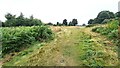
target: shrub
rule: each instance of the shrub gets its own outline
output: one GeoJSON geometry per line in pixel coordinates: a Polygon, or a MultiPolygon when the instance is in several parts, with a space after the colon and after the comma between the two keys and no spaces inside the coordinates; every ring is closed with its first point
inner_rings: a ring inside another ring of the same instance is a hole
{"type": "Polygon", "coordinates": [[[52,29],[47,28],[49,27],[43,26],[34,26],[30,27],[8,27],[0,28],[2,31],[2,53],[3,55],[14,51],[19,51],[22,47],[26,47],[27,46],[33,42],[38,41],[42,42],[43,40],[47,41],[48,40],[53,39],[53,34],[51,30],[52,29]]]}
{"type": "Polygon", "coordinates": [[[107,28],[111,30],[118,29],[119,25],[119,24],[118,20],[114,20],[109,23],[108,24],[107,28]]]}
{"type": "Polygon", "coordinates": [[[97,27],[92,29],[93,32],[97,32],[100,33],[102,31],[103,27],[97,27]]]}
{"type": "Polygon", "coordinates": [[[118,20],[113,20],[109,22],[108,23],[106,27],[96,27],[92,29],[93,32],[102,33],[100,34],[105,35],[109,38],[115,40],[113,41],[119,40],[115,38],[118,38],[118,30],[119,24],[118,20]]]}

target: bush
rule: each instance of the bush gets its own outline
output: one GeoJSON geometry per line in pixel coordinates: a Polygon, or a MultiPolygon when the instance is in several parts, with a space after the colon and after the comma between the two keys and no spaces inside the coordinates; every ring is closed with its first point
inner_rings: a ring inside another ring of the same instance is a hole
{"type": "Polygon", "coordinates": [[[93,32],[101,33],[102,35],[106,35],[108,38],[113,39],[114,39],[114,41],[118,40],[115,38],[118,38],[118,30],[119,24],[118,20],[112,20],[110,23],[109,21],[106,27],[97,27],[92,29],[93,32]]]}
{"type": "Polygon", "coordinates": [[[118,38],[118,30],[112,30],[108,35],[109,38],[113,39],[114,38],[118,38]]]}
{"type": "Polygon", "coordinates": [[[117,30],[119,26],[119,21],[118,20],[114,20],[109,23],[108,24],[107,28],[111,30],[117,29],[115,30],[117,30]]]}
{"type": "Polygon", "coordinates": [[[53,34],[51,30],[52,29],[47,28],[49,27],[43,26],[33,26],[31,27],[8,27],[0,28],[0,29],[2,32],[2,53],[3,55],[14,51],[19,51],[22,47],[26,47],[27,46],[33,42],[38,41],[42,42],[43,40],[47,41],[48,40],[53,39],[53,34]]]}
{"type": "Polygon", "coordinates": [[[103,27],[97,27],[92,29],[93,32],[97,32],[100,33],[102,31],[103,27]]]}

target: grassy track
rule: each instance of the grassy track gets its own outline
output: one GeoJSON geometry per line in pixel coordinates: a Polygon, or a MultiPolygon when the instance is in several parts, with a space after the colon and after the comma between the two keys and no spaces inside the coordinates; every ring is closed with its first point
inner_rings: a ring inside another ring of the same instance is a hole
{"type": "Polygon", "coordinates": [[[35,44],[36,46],[31,47],[32,52],[29,53],[25,55],[20,56],[16,56],[10,61],[5,63],[4,65],[11,66],[11,65],[14,66],[80,66],[84,65],[93,66],[99,66],[97,65],[104,66],[113,66],[117,65],[118,61],[117,56],[117,47],[109,40],[104,36],[102,36],[99,34],[91,32],[91,28],[77,27],[78,26],[72,27],[60,27],[54,26],[56,27],[51,27],[53,31],[54,31],[56,36],[54,40],[46,43],[41,43],[43,44],[37,43],[35,44]],[[45,46],[40,46],[43,45],[45,46]]]}

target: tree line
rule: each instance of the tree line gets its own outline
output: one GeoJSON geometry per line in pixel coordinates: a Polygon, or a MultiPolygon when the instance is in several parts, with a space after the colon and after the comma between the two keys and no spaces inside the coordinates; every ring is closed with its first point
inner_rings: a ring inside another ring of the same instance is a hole
{"type": "Polygon", "coordinates": [[[92,19],[91,18],[88,22],[88,24],[104,24],[112,20],[113,19],[118,19],[120,16],[120,12],[115,13],[108,11],[102,11],[100,12],[99,12],[96,18],[92,19]]]}
{"type": "Polygon", "coordinates": [[[20,13],[20,14],[17,18],[16,15],[12,15],[11,13],[7,13],[5,16],[6,20],[5,22],[0,22],[2,23],[2,27],[8,27],[21,26],[33,26],[42,25],[42,21],[38,19],[35,19],[32,14],[29,18],[25,18],[23,14],[24,13],[20,13]]]}
{"type": "MultiPolygon", "coordinates": [[[[43,24],[41,20],[34,18],[32,14],[29,18],[25,18],[23,14],[24,13],[20,13],[20,14],[17,18],[16,15],[10,14],[12,13],[8,13],[5,15],[6,21],[4,22],[0,21],[0,25],[2,25],[2,27],[6,27],[19,26],[33,26],[42,25],[43,24]]],[[[120,12],[115,13],[108,11],[102,11],[100,12],[99,12],[96,18],[92,19],[91,18],[88,22],[88,24],[104,24],[112,20],[113,19],[118,19],[120,16],[120,12]]],[[[50,22],[45,25],[63,26],[76,26],[78,23],[77,19],[72,19],[72,21],[68,22],[67,19],[64,19],[62,23],[58,22],[55,24],[54,24],[50,22]]],[[[83,24],[84,26],[86,25],[84,24],[83,24]]]]}
{"type": "Polygon", "coordinates": [[[72,19],[72,21],[68,22],[67,19],[64,19],[62,23],[58,22],[55,24],[54,24],[50,22],[45,25],[47,25],[60,26],[76,26],[78,23],[77,19],[72,19]]]}

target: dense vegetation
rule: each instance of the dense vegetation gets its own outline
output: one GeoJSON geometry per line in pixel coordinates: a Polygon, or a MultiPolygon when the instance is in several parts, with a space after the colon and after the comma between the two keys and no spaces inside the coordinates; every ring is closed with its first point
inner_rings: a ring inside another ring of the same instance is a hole
{"type": "Polygon", "coordinates": [[[2,53],[3,55],[14,51],[18,51],[22,48],[20,47],[26,47],[27,45],[32,43],[33,42],[38,41],[43,42],[41,41],[46,41],[52,39],[53,39],[53,34],[51,30],[52,29],[47,28],[49,27],[43,26],[34,26],[30,27],[10,27],[0,28],[0,29],[2,32],[2,43],[3,41],[2,46],[2,53]]]}
{"type": "MultiPolygon", "coordinates": [[[[75,53],[76,54],[76,56],[80,55],[79,56],[77,60],[80,60],[81,64],[87,66],[94,66],[111,65],[111,60],[116,61],[117,61],[115,53],[117,52],[117,50],[116,46],[108,47],[110,41],[107,40],[109,39],[113,40],[113,43],[119,45],[118,34],[119,20],[120,14],[118,11],[115,15],[113,12],[107,11],[101,11],[97,16],[95,19],[90,19],[87,23],[91,25],[88,25],[89,29],[87,28],[80,28],[80,31],[78,28],[80,27],[71,27],[67,28],[62,27],[58,28],[54,28],[53,30],[56,30],[56,36],[58,33],[58,41],[56,38],[51,44],[47,43],[50,45],[55,45],[55,46],[49,46],[49,47],[54,49],[51,49],[51,50],[47,47],[48,50],[52,55],[49,56],[49,54],[46,50],[42,51],[44,48],[39,50],[37,54],[38,54],[37,56],[35,55],[34,54],[32,58],[29,56],[30,61],[36,61],[35,64],[41,64],[43,63],[38,63],[38,61],[34,60],[34,55],[36,59],[40,59],[46,57],[40,53],[46,53],[48,60],[48,57],[52,56],[56,51],[55,51],[56,49],[58,53],[59,51],[59,50],[63,50],[60,52],[65,51],[65,54],[70,56],[70,53],[72,57],[75,53]],[[98,36],[97,34],[98,33],[99,33],[108,37],[108,39],[104,41],[103,42],[103,38],[97,37],[98,36]],[[106,54],[108,53],[106,51],[112,52],[110,54],[106,54]],[[88,31],[92,29],[93,32],[88,31]],[[59,29],[61,32],[63,33],[59,33],[59,29]],[[95,25],[97,26],[93,27],[90,26],[93,26],[95,25]],[[58,45],[59,43],[59,47],[59,48],[57,48],[58,45]],[[93,33],[95,32],[97,32],[95,34],[93,33]],[[96,36],[93,36],[93,35],[94,34],[96,36]],[[62,43],[62,46],[60,46],[61,45],[62,43]],[[76,53],[74,52],[78,52],[76,53]],[[109,60],[110,62],[108,62],[109,60]],[[98,25],[99,24],[101,25],[98,25]],[[63,28],[65,29],[62,29],[63,28]],[[67,35],[64,35],[65,34],[67,35]],[[70,48],[72,49],[69,49],[70,48]],[[53,52],[50,52],[51,51],[53,52]],[[74,54],[71,54],[72,53],[74,54]],[[78,54],[79,53],[81,54],[78,54]],[[39,58],[40,57],[42,58],[39,58]]],[[[22,51],[24,52],[20,51],[30,46],[32,46],[32,43],[37,42],[42,43],[42,42],[50,40],[54,38],[54,35],[50,28],[46,26],[38,19],[34,19],[33,15],[32,17],[31,15],[30,18],[24,18],[24,16],[21,12],[20,16],[16,17],[16,15],[13,15],[9,13],[4,17],[8,20],[4,21],[6,22],[2,22],[3,29],[2,27],[0,28],[1,32],[0,35],[2,35],[1,42],[2,40],[2,53],[3,57],[7,54],[14,52],[21,52],[19,51],[23,52],[17,55],[20,56],[20,57],[27,54],[26,51],[22,51]]],[[[77,19],[74,19],[68,23],[67,19],[65,19],[64,18],[63,23],[56,22],[58,23],[56,24],[49,23],[45,25],[65,26],[76,26],[78,23],[77,19]]],[[[29,63],[33,64],[35,62],[27,62],[29,65],[29,63]]],[[[62,54],[58,54],[54,57],[61,55],[62,54]]],[[[40,62],[45,60],[41,59],[40,62]]],[[[12,62],[17,62],[16,60],[12,62]]],[[[22,60],[21,62],[23,64],[24,64],[22,60]]],[[[114,61],[113,64],[115,64],[118,62],[114,63],[114,61]]],[[[85,26],[85,24],[82,25],[85,26]]],[[[38,46],[39,45],[35,46],[38,47],[38,46]]],[[[34,49],[35,48],[31,49],[34,50],[34,49]]],[[[40,49],[40,46],[39,47],[40,49]]]]}
{"type": "Polygon", "coordinates": [[[118,36],[119,38],[118,32],[119,34],[118,29],[120,24],[119,21],[120,16],[120,12],[115,13],[115,14],[111,12],[107,11],[103,11],[99,13],[97,17],[98,19],[101,19],[101,21],[99,20],[99,22],[97,22],[94,20],[90,19],[88,22],[88,24],[91,24],[88,26],[92,26],[94,24],[104,24],[104,26],[101,26],[93,28],[92,31],[95,32],[99,33],[103,35],[106,35],[109,39],[113,40],[114,43],[116,43],[116,45],[119,45],[119,41],[118,36]]]}
{"type": "Polygon", "coordinates": [[[116,41],[119,41],[117,40],[118,36],[118,32],[119,22],[118,20],[114,20],[110,22],[108,22],[108,24],[104,27],[97,27],[92,29],[92,31],[99,33],[103,34],[101,35],[106,35],[108,38],[113,39],[116,41]]]}
{"type": "Polygon", "coordinates": [[[119,12],[118,12],[114,14],[113,12],[107,11],[101,11],[101,13],[100,11],[95,19],[90,19],[88,22],[88,24],[104,24],[110,21],[112,21],[110,20],[115,18],[117,19],[118,16],[119,18],[119,12]]]}
{"type": "Polygon", "coordinates": [[[2,46],[2,55],[4,56],[6,54],[13,52],[18,52],[22,49],[23,49],[29,45],[30,45],[34,42],[38,41],[40,42],[47,41],[51,39],[53,39],[53,34],[51,30],[51,29],[43,24],[41,20],[37,19],[34,19],[34,18],[31,14],[30,18],[25,18],[22,12],[20,15],[21,16],[16,17],[16,15],[13,15],[9,13],[5,15],[6,20],[5,22],[0,22],[1,23],[2,23],[2,27],[0,29],[2,37],[1,36],[2,46]]]}
{"type": "Polygon", "coordinates": [[[107,11],[102,11],[100,12],[99,13],[95,19],[90,19],[88,22],[89,25],[86,27],[90,27],[95,25],[96,24],[103,24],[103,26],[96,27],[91,30],[94,32],[95,32],[99,33],[103,35],[105,35],[110,39],[112,39],[117,42],[114,43],[118,43],[119,39],[118,41],[118,28],[120,24],[119,21],[120,16],[120,12],[118,12],[114,14],[113,12],[107,11]]]}
{"type": "MultiPolygon", "coordinates": [[[[91,36],[89,35],[84,34],[86,33],[82,33],[84,37],[81,37],[81,40],[85,40],[81,42],[80,41],[81,45],[79,47],[81,48],[81,52],[82,52],[84,53],[80,54],[80,61],[81,59],[80,63],[81,61],[84,66],[98,66],[98,67],[99,68],[101,68],[101,66],[105,66],[110,64],[111,62],[116,60],[115,55],[111,56],[110,54],[107,54],[107,52],[103,50],[107,47],[105,45],[107,44],[102,44],[103,42],[99,40],[99,44],[95,42],[91,36]]],[[[111,49],[112,52],[112,50],[116,51],[118,50],[115,50],[115,46],[114,45],[111,49]]],[[[100,38],[98,37],[97,37],[98,39],[100,38]]],[[[97,38],[96,40],[98,41],[97,38]]],[[[110,48],[109,45],[108,47],[110,48]]],[[[114,62],[113,64],[115,64],[114,62]]],[[[96,68],[97,68],[97,67],[95,67],[96,68]]]]}
{"type": "Polygon", "coordinates": [[[4,22],[2,22],[2,26],[4,27],[8,27],[19,26],[35,26],[42,25],[42,21],[38,19],[34,19],[33,15],[30,16],[30,18],[25,18],[22,12],[17,18],[16,15],[11,15],[13,14],[9,13],[5,15],[5,18],[8,19],[4,22]]]}

